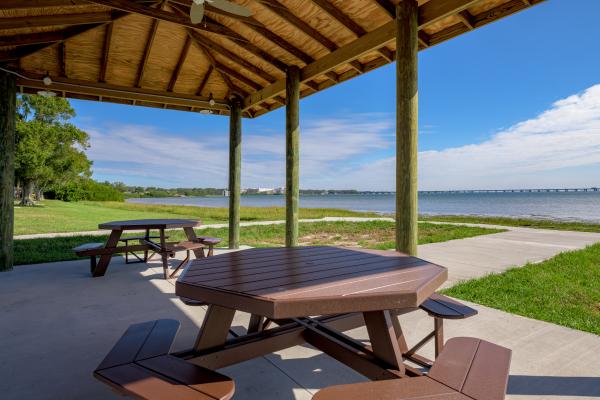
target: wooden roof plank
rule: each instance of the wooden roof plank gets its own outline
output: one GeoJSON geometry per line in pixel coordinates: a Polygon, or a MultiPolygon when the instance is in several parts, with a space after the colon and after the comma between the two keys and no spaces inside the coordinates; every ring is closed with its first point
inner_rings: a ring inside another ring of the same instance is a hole
{"type": "Polygon", "coordinates": [[[74,14],[67,14],[45,15],[20,17],[2,18],[0,20],[0,29],[36,28],[41,27],[93,24],[104,23],[110,22],[112,19],[112,13],[107,11],[107,12],[80,13],[74,14]]]}

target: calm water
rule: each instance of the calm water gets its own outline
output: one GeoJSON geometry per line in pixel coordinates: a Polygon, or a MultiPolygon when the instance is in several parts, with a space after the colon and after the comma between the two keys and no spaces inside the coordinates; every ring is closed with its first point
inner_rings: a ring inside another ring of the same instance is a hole
{"type": "MultiPolygon", "coordinates": [[[[600,222],[600,192],[582,192],[580,193],[492,193],[470,194],[423,194],[419,196],[420,213],[436,215],[440,214],[527,217],[600,222]]],[[[314,196],[301,196],[300,205],[307,208],[335,208],[359,211],[371,211],[383,213],[393,213],[395,208],[394,195],[316,195],[314,196]]],[[[159,198],[131,199],[127,201],[141,203],[158,204],[187,205],[209,207],[227,207],[229,200],[225,197],[188,197],[186,198],[159,198]]],[[[254,195],[252,196],[242,196],[241,203],[244,206],[267,207],[272,206],[284,206],[284,196],[276,195],[254,195]]]]}

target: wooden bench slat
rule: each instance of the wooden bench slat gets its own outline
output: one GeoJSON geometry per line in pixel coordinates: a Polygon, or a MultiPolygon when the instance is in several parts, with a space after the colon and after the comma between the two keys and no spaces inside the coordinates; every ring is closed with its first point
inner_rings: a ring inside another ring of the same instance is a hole
{"type": "Polygon", "coordinates": [[[450,319],[461,319],[468,318],[477,314],[477,310],[474,309],[446,296],[435,293],[431,297],[421,304],[420,308],[432,315],[439,318],[450,319]]]}
{"type": "Polygon", "coordinates": [[[416,400],[420,399],[435,400],[472,400],[466,396],[451,389],[444,385],[426,377],[417,377],[415,378],[387,380],[345,385],[340,385],[326,388],[319,391],[313,398],[313,400],[332,400],[355,399],[382,400],[416,400]]]}
{"type": "Polygon", "coordinates": [[[462,390],[463,393],[477,400],[504,400],[508,381],[511,357],[511,352],[506,349],[489,342],[481,341],[475,358],[462,390]]]}
{"type": "Polygon", "coordinates": [[[104,247],[104,243],[86,243],[78,246],[72,249],[75,253],[78,253],[84,251],[99,249],[104,247]]]}
{"type": "Polygon", "coordinates": [[[152,331],[149,335],[135,358],[136,361],[167,354],[169,353],[172,344],[180,327],[179,321],[171,319],[162,319],[157,321],[152,331]]]}
{"type": "Polygon", "coordinates": [[[150,322],[141,323],[130,326],[100,364],[96,370],[100,370],[117,366],[133,362],[140,349],[153,328],[156,321],[148,321],[150,322]]]}
{"type": "Polygon", "coordinates": [[[130,326],[101,363],[97,369],[99,370],[113,367],[133,362],[140,359],[166,354],[169,352],[172,342],[179,328],[179,322],[175,320],[159,320],[157,321],[151,321],[130,326]]]}
{"type": "Polygon", "coordinates": [[[419,399],[436,400],[503,400],[505,396],[509,373],[511,350],[476,338],[454,338],[449,341],[429,372],[427,376],[336,386],[326,388],[318,392],[312,399],[317,400],[360,399],[378,400],[415,400],[419,399]]]}
{"type": "Polygon", "coordinates": [[[215,399],[228,399],[232,397],[234,393],[234,384],[231,378],[214,371],[198,366],[189,363],[183,360],[173,356],[168,355],[136,362],[137,364],[188,386],[193,389],[215,399]]]}
{"type": "Polygon", "coordinates": [[[215,398],[180,384],[176,382],[172,382],[159,375],[153,373],[147,369],[134,364],[126,364],[96,372],[97,376],[120,391],[136,398],[145,399],[194,400],[215,400],[215,398]]]}

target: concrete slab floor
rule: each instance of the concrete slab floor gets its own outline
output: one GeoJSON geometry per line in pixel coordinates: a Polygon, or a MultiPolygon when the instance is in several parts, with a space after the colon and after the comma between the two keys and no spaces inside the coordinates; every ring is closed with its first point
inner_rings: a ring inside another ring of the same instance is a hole
{"type": "MultiPolygon", "coordinates": [[[[94,369],[130,324],[160,318],[173,318],[181,321],[182,327],[174,345],[174,351],[190,347],[201,323],[206,308],[185,306],[175,295],[173,283],[162,280],[160,263],[125,265],[121,257],[114,259],[105,277],[93,279],[89,276],[87,260],[15,267],[14,271],[1,274],[0,285],[0,355],[0,399],[101,399],[120,398],[91,376],[94,369]]],[[[508,399],[591,399],[600,397],[600,337],[474,305],[481,314],[468,320],[447,322],[447,336],[476,336],[510,347],[514,351],[508,399]]],[[[334,360],[309,346],[298,346],[221,370],[236,380],[236,399],[308,399],[321,388],[336,384],[364,381],[363,377],[334,360]]],[[[431,319],[418,310],[400,318],[410,343],[414,343],[432,327],[431,319]]],[[[243,332],[248,320],[248,314],[237,313],[233,325],[236,332],[243,332]]],[[[367,340],[366,329],[360,328],[349,333],[356,339],[367,340]]],[[[431,356],[432,349],[427,347],[424,354],[431,356]]]]}

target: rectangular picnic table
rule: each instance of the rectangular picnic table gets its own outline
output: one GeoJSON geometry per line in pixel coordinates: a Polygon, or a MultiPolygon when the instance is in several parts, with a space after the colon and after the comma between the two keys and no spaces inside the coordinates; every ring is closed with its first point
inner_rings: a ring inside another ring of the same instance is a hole
{"type": "Polygon", "coordinates": [[[189,362],[211,369],[217,369],[307,342],[373,380],[387,379],[421,374],[418,370],[404,364],[404,358],[408,350],[397,315],[414,310],[433,293],[447,278],[446,268],[396,252],[330,247],[298,247],[253,249],[190,261],[176,283],[176,295],[208,303],[209,307],[193,348],[176,354],[189,362]],[[235,311],[250,312],[253,328],[246,334],[232,339],[228,338],[235,311]],[[366,325],[371,344],[368,346],[342,333],[347,330],[366,325]],[[269,329],[264,319],[276,322],[278,326],[269,329]]]}
{"type": "MultiPolygon", "coordinates": [[[[112,230],[104,248],[100,250],[101,253],[100,258],[92,273],[93,277],[103,276],[105,273],[111,261],[113,254],[125,251],[131,251],[152,250],[161,255],[166,278],[166,272],[168,268],[168,261],[169,249],[166,241],[165,230],[179,228],[183,229],[189,242],[197,242],[197,237],[193,228],[201,225],[201,221],[182,219],[144,219],[140,220],[116,221],[99,224],[99,229],[103,229],[112,230]],[[145,230],[145,236],[140,240],[141,244],[121,247],[117,246],[124,231],[132,231],[135,230],[145,230]],[[150,230],[159,230],[159,242],[154,242],[150,237],[150,230]]],[[[200,246],[193,250],[196,257],[203,257],[204,253],[200,246]]]]}

